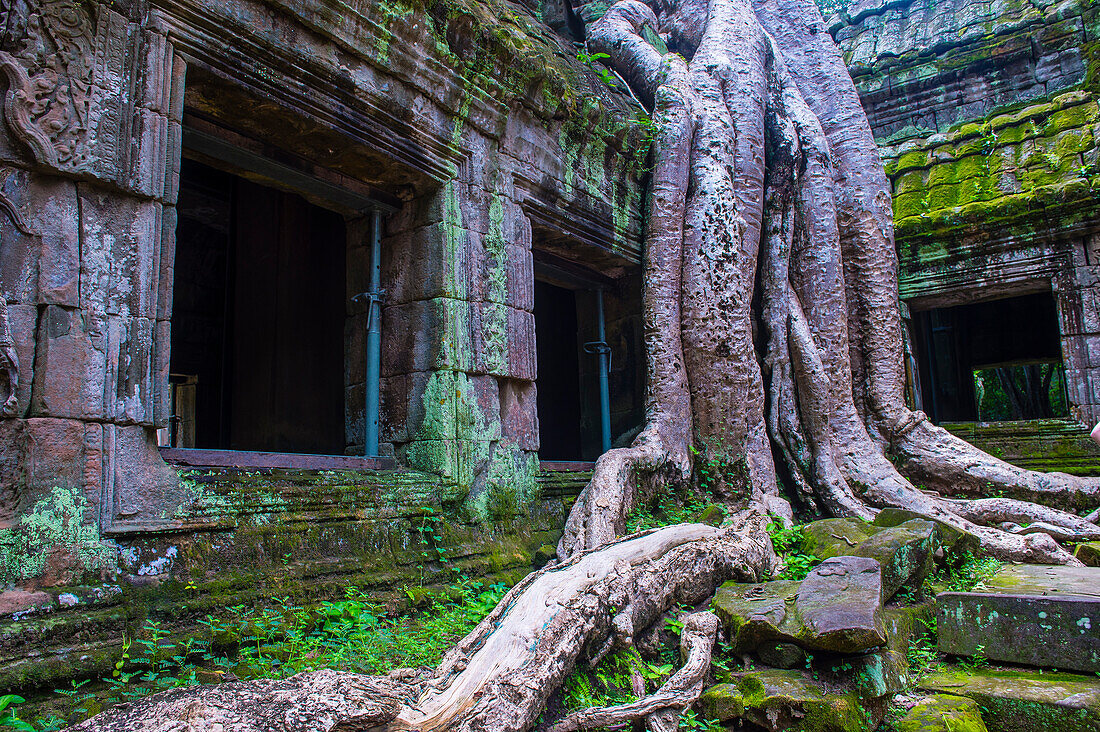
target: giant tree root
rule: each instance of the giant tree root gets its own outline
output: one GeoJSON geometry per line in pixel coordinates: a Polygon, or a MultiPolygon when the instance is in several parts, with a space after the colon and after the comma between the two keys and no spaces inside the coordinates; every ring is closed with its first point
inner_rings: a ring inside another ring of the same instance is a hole
{"type": "MultiPolygon", "coordinates": [[[[724,530],[701,524],[684,524],[637,534],[538,571],[513,588],[473,632],[454,647],[431,674],[395,673],[387,677],[368,677],[330,671],[302,674],[282,681],[265,680],[172,690],[107,710],[73,729],[110,732],[193,731],[251,732],[261,730],[329,730],[519,732],[532,728],[551,694],[579,661],[605,652],[614,643],[626,645],[677,603],[694,605],[708,599],[725,580],[757,581],[770,575],[776,562],[765,528],[766,517],[745,512],[724,530]]],[[[683,708],[698,695],[717,627],[704,614],[694,615],[685,638],[688,660],[684,668],[667,683],[659,702],[643,704],[642,711],[660,725],[661,710],[683,708]]]]}

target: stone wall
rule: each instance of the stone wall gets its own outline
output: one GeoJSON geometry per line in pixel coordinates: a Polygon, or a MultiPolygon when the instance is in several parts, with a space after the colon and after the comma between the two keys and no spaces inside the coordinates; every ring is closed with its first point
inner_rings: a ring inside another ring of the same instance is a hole
{"type": "MultiPolygon", "coordinates": [[[[344,215],[349,233],[347,296],[367,290],[365,200],[385,207],[382,396],[382,441],[400,465],[430,473],[457,492],[450,505],[480,519],[537,506],[538,430],[535,408],[532,225],[553,235],[559,254],[634,287],[640,256],[640,211],[648,132],[630,98],[612,90],[527,8],[504,0],[356,1],[34,0],[0,10],[0,82],[6,122],[0,124],[0,189],[9,205],[1,212],[3,339],[12,341],[7,375],[15,398],[0,421],[0,519],[12,532],[54,488],[81,494],[87,523],[110,537],[190,531],[212,520],[158,453],[155,430],[166,426],[176,202],[181,155],[211,163],[207,139],[277,164],[285,176],[218,159],[219,167],[304,196],[344,215]]],[[[351,358],[345,371],[346,430],[350,452],[362,445],[362,362],[351,358]]],[[[364,307],[354,303],[347,314],[347,353],[361,353],[364,307]]]]}

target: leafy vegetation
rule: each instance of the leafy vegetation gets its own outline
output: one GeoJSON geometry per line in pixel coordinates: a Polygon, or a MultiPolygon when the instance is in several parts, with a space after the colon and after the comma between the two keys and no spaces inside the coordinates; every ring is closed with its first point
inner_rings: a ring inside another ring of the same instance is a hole
{"type": "Polygon", "coordinates": [[[0,697],[0,728],[55,730],[94,715],[106,707],[166,689],[226,679],[282,678],[304,671],[327,668],[379,675],[397,668],[435,665],[450,646],[471,631],[496,605],[507,591],[503,584],[485,585],[463,578],[445,592],[422,601],[419,611],[392,615],[357,588],[347,588],[344,599],[307,608],[293,605],[285,600],[260,610],[240,606],[229,608],[229,617],[208,616],[202,623],[208,631],[205,639],[190,638],[175,643],[161,623],[147,619],[138,637],[128,641],[110,676],[95,684],[88,680],[72,683],[71,688],[55,690],[58,711],[66,716],[39,720],[35,726],[14,726],[8,719],[18,720],[12,708],[23,699],[0,697]]]}
{"type": "Polygon", "coordinates": [[[795,580],[803,580],[808,574],[821,560],[815,556],[803,553],[802,548],[804,540],[803,526],[797,525],[785,529],[778,521],[768,524],[768,532],[771,538],[774,549],[785,565],[779,576],[780,579],[795,580]]]}
{"type": "Polygon", "coordinates": [[[1001,562],[989,556],[979,556],[969,552],[964,552],[955,556],[955,561],[941,566],[925,581],[925,594],[933,594],[938,591],[966,592],[971,591],[993,576],[1002,566],[1001,562]]]}

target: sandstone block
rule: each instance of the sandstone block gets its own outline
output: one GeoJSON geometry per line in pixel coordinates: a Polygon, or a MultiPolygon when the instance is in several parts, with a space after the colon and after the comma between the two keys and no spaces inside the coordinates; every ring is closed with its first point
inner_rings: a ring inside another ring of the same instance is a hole
{"type": "Polygon", "coordinates": [[[978,704],[971,699],[953,694],[935,694],[919,701],[895,726],[898,732],[987,732],[987,728],[982,718],[978,704]]]}
{"type": "Polygon", "coordinates": [[[873,559],[858,557],[841,557],[827,560],[813,570],[802,582],[778,581],[759,584],[727,583],[720,588],[713,602],[715,611],[723,622],[735,653],[755,651],[764,644],[793,643],[804,649],[844,653],[854,653],[882,646],[886,642],[881,603],[881,583],[878,563],[873,559]]]}
{"type": "Polygon", "coordinates": [[[1007,565],[983,585],[983,592],[944,592],[937,597],[939,650],[953,655],[972,656],[980,652],[989,659],[1035,666],[1100,673],[1100,636],[1095,625],[1100,621],[1100,568],[1033,565],[1007,565]]]}

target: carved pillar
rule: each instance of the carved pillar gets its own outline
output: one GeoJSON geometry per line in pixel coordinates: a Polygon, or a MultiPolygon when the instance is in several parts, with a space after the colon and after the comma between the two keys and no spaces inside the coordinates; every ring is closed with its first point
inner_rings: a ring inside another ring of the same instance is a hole
{"type": "Polygon", "coordinates": [[[179,150],[183,67],[165,36],[143,27],[144,2],[128,3],[128,17],[113,9],[120,4],[61,0],[20,0],[0,11],[0,83],[4,116],[0,131],[0,187],[10,215],[0,215],[0,289],[6,309],[6,333],[0,331],[0,365],[16,388],[0,422],[2,502],[13,508],[0,518],[10,524],[42,494],[56,486],[81,490],[89,505],[98,509],[101,530],[108,532],[130,521],[146,522],[159,517],[178,498],[178,476],[159,459],[153,429],[165,424],[176,172],[179,150]]]}

